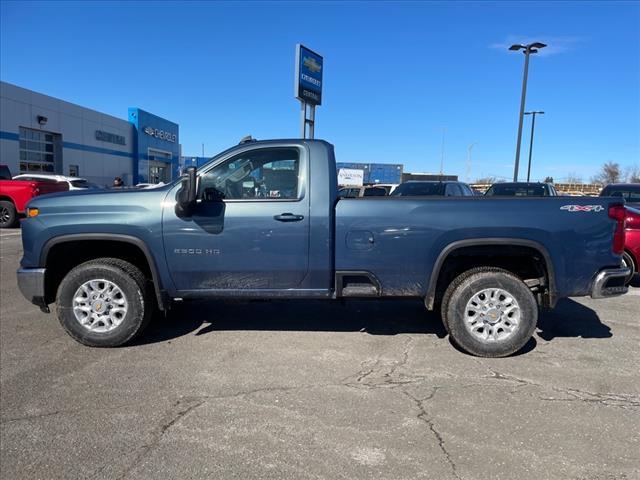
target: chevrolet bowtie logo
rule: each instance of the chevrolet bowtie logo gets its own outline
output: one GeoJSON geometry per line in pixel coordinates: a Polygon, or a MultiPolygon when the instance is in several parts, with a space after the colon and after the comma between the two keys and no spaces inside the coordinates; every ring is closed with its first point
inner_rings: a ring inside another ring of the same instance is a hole
{"type": "Polygon", "coordinates": [[[303,60],[303,64],[306,68],[315,73],[319,72],[322,68],[322,64],[321,66],[313,57],[304,57],[303,60]]]}

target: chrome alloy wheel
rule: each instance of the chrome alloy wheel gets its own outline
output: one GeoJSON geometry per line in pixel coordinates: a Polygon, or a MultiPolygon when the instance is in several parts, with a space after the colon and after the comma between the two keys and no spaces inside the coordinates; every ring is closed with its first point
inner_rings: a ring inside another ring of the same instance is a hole
{"type": "Polygon", "coordinates": [[[521,310],[515,298],[505,290],[497,288],[488,288],[474,294],[467,304],[465,310],[465,325],[467,329],[475,338],[485,342],[501,341],[511,336],[518,328],[520,320],[521,310]]]}
{"type": "Polygon", "coordinates": [[[73,312],[79,323],[89,331],[100,333],[112,331],[120,325],[125,317],[128,309],[127,300],[121,288],[111,281],[103,279],[93,279],[84,283],[76,290],[73,300],[73,312]]]}

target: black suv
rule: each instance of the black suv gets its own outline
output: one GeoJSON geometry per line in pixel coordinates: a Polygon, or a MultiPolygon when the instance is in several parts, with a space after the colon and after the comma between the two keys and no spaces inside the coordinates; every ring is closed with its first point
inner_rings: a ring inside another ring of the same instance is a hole
{"type": "Polygon", "coordinates": [[[625,184],[621,183],[619,184],[610,184],[604,187],[600,194],[601,197],[607,196],[620,197],[625,198],[626,204],[637,208],[640,207],[640,184],[636,183],[625,184]]]}
{"type": "Polygon", "coordinates": [[[485,196],[518,196],[537,197],[558,196],[558,194],[554,187],[550,183],[530,182],[506,182],[504,183],[495,183],[485,192],[485,196]]]}
{"type": "Polygon", "coordinates": [[[408,181],[398,186],[389,196],[473,196],[474,192],[466,183],[454,181],[408,181]]]}

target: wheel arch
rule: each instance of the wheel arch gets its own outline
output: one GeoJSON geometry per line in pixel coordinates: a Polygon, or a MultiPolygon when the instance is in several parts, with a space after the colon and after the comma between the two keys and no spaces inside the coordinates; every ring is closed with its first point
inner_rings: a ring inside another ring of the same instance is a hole
{"type": "MultiPolygon", "coordinates": [[[[139,266],[145,267],[152,280],[159,310],[164,310],[167,305],[165,292],[163,290],[156,262],[145,242],[139,238],[134,236],[122,234],[98,233],[85,233],[83,234],[72,234],[57,236],[50,239],[45,243],[41,251],[39,264],[48,269],[51,258],[50,254],[60,247],[86,247],[88,244],[107,243],[114,246],[125,244],[130,248],[134,248],[143,255],[144,260],[144,264],[139,266]]],[[[90,256],[89,258],[83,257],[79,262],[68,262],[75,263],[72,267],[90,259],[97,258],[104,256],[115,256],[112,254],[108,255],[90,256]]],[[[128,250],[129,253],[133,250],[128,250]]]]}
{"type": "Polygon", "coordinates": [[[425,298],[425,305],[429,310],[433,310],[436,302],[437,288],[445,262],[457,251],[471,247],[495,247],[502,248],[510,246],[519,247],[525,247],[534,250],[544,258],[546,274],[548,282],[549,305],[554,306],[557,300],[555,275],[553,262],[549,253],[545,246],[536,241],[527,239],[503,237],[492,237],[488,238],[479,238],[459,240],[450,243],[444,247],[437,257],[429,279],[427,291],[425,298]]]}

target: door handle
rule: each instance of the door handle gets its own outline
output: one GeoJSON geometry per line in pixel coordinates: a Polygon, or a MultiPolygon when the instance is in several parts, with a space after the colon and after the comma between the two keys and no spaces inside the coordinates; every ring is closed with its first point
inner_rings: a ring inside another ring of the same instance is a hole
{"type": "Polygon", "coordinates": [[[279,215],[275,215],[273,218],[278,221],[285,222],[291,222],[300,221],[304,219],[304,215],[295,215],[291,213],[283,213],[279,215]]]}

